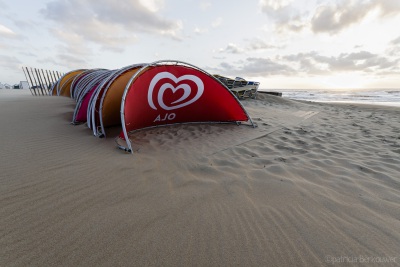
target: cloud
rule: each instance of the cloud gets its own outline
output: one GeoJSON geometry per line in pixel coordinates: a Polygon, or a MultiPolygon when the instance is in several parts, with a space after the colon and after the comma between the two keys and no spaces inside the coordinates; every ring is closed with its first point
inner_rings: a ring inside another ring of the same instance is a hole
{"type": "Polygon", "coordinates": [[[247,47],[247,49],[253,51],[260,50],[273,49],[280,48],[282,47],[278,46],[266,43],[266,42],[259,38],[254,38],[250,40],[249,41],[250,44],[247,47]]]}
{"type": "Polygon", "coordinates": [[[328,74],[334,72],[360,72],[369,73],[374,72],[376,73],[385,72],[397,69],[399,66],[399,59],[393,60],[387,57],[365,51],[359,51],[361,52],[346,53],[342,53],[336,56],[331,56],[329,57],[320,55],[316,52],[302,53],[284,56],[281,58],[289,64],[295,66],[298,70],[308,74],[320,74],[324,73],[328,74]]]}
{"type": "Polygon", "coordinates": [[[152,12],[156,12],[163,8],[164,4],[164,0],[139,0],[140,4],[142,5],[152,12]]]}
{"type": "Polygon", "coordinates": [[[7,38],[14,38],[18,35],[16,33],[7,27],[1,24],[0,25],[0,36],[7,38]]]}
{"type": "Polygon", "coordinates": [[[44,17],[57,23],[63,31],[78,35],[87,41],[93,42],[99,44],[105,49],[109,49],[118,51],[123,49],[123,47],[134,39],[137,33],[145,33],[164,36],[177,40],[180,39],[179,34],[182,27],[182,22],[175,20],[170,20],[162,17],[157,14],[158,9],[163,5],[163,0],[154,0],[144,3],[144,0],[121,1],[101,0],[58,0],[47,3],[45,8],[40,11],[44,17]]]}
{"type": "Polygon", "coordinates": [[[223,21],[224,20],[220,17],[216,18],[212,23],[212,27],[215,28],[216,28],[222,25],[223,21]]]}
{"type": "MultiPolygon", "coordinates": [[[[157,15],[154,11],[149,9],[141,4],[141,1],[136,0],[130,1],[118,2],[110,0],[86,0],[89,4],[95,16],[98,16],[98,20],[110,24],[116,24],[125,27],[127,30],[132,31],[146,32],[151,33],[168,35],[172,36],[174,32],[180,29],[178,24],[180,23],[165,19],[157,15]]],[[[92,19],[97,18],[92,16],[92,19]]]]}
{"type": "Polygon", "coordinates": [[[258,76],[281,75],[289,75],[294,73],[294,69],[285,64],[279,63],[278,61],[267,58],[247,58],[242,67],[241,70],[244,74],[251,76],[258,76]]]}
{"type": "Polygon", "coordinates": [[[209,2],[202,1],[201,3],[200,1],[200,8],[203,10],[207,10],[213,5],[209,2]]]}
{"type": "Polygon", "coordinates": [[[66,54],[59,54],[57,57],[59,65],[68,67],[71,69],[80,68],[83,66],[87,65],[87,62],[82,58],[74,55],[66,54]]]}
{"type": "Polygon", "coordinates": [[[22,20],[18,18],[12,18],[13,23],[21,30],[26,31],[30,31],[40,29],[40,26],[38,26],[37,22],[30,19],[22,19],[22,20]]]}
{"type": "Polygon", "coordinates": [[[237,44],[230,43],[224,48],[219,49],[219,52],[224,53],[236,54],[240,54],[244,52],[244,50],[236,45],[237,44]]]}
{"type": "Polygon", "coordinates": [[[301,14],[298,8],[296,8],[291,4],[295,1],[291,0],[260,0],[259,3],[262,12],[268,16],[272,20],[275,22],[276,29],[279,31],[283,31],[288,30],[298,32],[304,29],[308,25],[305,21],[306,14],[301,14]]]}
{"type": "Polygon", "coordinates": [[[337,33],[363,20],[371,11],[378,10],[379,12],[378,17],[385,17],[395,15],[399,15],[400,9],[400,1],[396,0],[382,0],[360,1],[351,0],[347,1],[343,1],[338,4],[332,5],[327,5],[319,6],[313,16],[311,23],[313,32],[318,33],[325,32],[333,34],[337,33]]]}
{"type": "Polygon", "coordinates": [[[290,20],[292,9],[289,1],[266,0],[260,0],[259,3],[262,12],[267,15],[267,16],[278,24],[282,24],[286,23],[290,20]]]}
{"type": "Polygon", "coordinates": [[[349,53],[344,53],[334,56],[325,56],[313,51],[312,52],[285,55],[272,58],[254,57],[250,57],[245,60],[237,62],[230,62],[224,61],[216,68],[212,70],[218,73],[234,76],[252,77],[269,76],[321,76],[344,72],[351,73],[360,73],[369,75],[394,74],[399,74],[400,59],[391,59],[387,56],[383,56],[366,51],[361,51],[349,53]]]}
{"type": "Polygon", "coordinates": [[[74,69],[78,69],[85,68],[85,66],[88,66],[88,62],[82,57],[77,56],[66,53],[60,53],[53,57],[51,56],[39,59],[37,62],[43,64],[52,64],[52,65],[61,67],[61,68],[69,70],[74,69]]]}
{"type": "Polygon", "coordinates": [[[3,70],[10,70],[16,73],[22,72],[21,71],[21,63],[22,63],[19,59],[14,56],[0,55],[0,68],[3,70]]]}
{"type": "Polygon", "coordinates": [[[36,55],[29,51],[20,51],[19,54],[24,56],[31,57],[36,57],[36,55]]]}
{"type": "Polygon", "coordinates": [[[326,74],[330,72],[329,67],[320,57],[317,52],[313,51],[311,52],[294,54],[282,56],[277,56],[277,60],[291,66],[299,73],[306,73],[312,75],[321,75],[326,74]]]}
{"type": "MultiPolygon", "coordinates": [[[[38,62],[44,64],[51,64],[65,68],[72,69],[81,68],[88,65],[88,60],[92,59],[95,54],[93,48],[89,45],[84,37],[76,33],[71,32],[53,28],[49,30],[56,38],[60,40],[62,44],[55,47],[53,55],[48,54],[48,56],[44,58],[38,59],[38,62]]],[[[109,44],[103,43],[102,47],[109,44]]]]}
{"type": "Polygon", "coordinates": [[[245,61],[241,61],[236,64],[235,65],[227,62],[223,62],[219,64],[218,68],[214,69],[214,71],[224,74],[233,76],[254,77],[266,76],[277,75],[288,75],[293,74],[295,70],[285,64],[272,60],[268,58],[261,58],[249,57],[245,61]]]}
{"type": "Polygon", "coordinates": [[[399,45],[400,43],[400,35],[399,37],[391,41],[391,44],[394,45],[399,45]]]}
{"type": "Polygon", "coordinates": [[[317,33],[320,32],[325,32],[336,33],[362,20],[368,13],[372,7],[370,2],[360,1],[357,2],[353,1],[348,1],[335,5],[328,5],[320,6],[316,11],[311,21],[312,27],[313,32],[317,33]]]}
{"type": "Polygon", "coordinates": [[[272,12],[270,13],[277,12],[281,12],[282,10],[286,10],[290,5],[293,0],[260,0],[259,3],[261,7],[263,12],[267,13],[272,12]]]}
{"type": "Polygon", "coordinates": [[[395,15],[399,15],[400,11],[400,1],[396,0],[375,0],[374,3],[376,7],[380,9],[381,13],[381,17],[385,17],[395,15]]]}
{"type": "Polygon", "coordinates": [[[235,54],[243,54],[247,52],[249,52],[261,50],[272,49],[281,48],[281,46],[277,46],[270,44],[266,43],[266,42],[259,38],[253,38],[251,39],[245,39],[245,41],[249,43],[246,47],[247,48],[243,48],[233,43],[228,43],[227,46],[218,50],[218,53],[235,54]]]}
{"type": "Polygon", "coordinates": [[[390,42],[386,51],[387,54],[394,57],[400,57],[400,35],[399,37],[395,39],[390,42]]]}
{"type": "Polygon", "coordinates": [[[3,9],[8,9],[8,7],[5,2],[0,0],[0,8],[3,9]]]}
{"type": "Polygon", "coordinates": [[[202,34],[209,32],[208,31],[208,29],[204,28],[203,29],[198,27],[195,27],[194,32],[199,35],[202,34]]]}
{"type": "Polygon", "coordinates": [[[400,0],[340,0],[335,2],[321,1],[319,2],[329,2],[325,4],[321,4],[314,9],[304,11],[300,12],[301,8],[297,6],[295,1],[291,0],[260,0],[259,3],[262,12],[270,18],[275,24],[275,28],[279,31],[287,31],[298,32],[309,28],[315,33],[324,33],[335,34],[351,26],[360,22],[368,16],[371,12],[376,11],[378,18],[383,18],[391,16],[395,16],[400,14],[400,0]]]}

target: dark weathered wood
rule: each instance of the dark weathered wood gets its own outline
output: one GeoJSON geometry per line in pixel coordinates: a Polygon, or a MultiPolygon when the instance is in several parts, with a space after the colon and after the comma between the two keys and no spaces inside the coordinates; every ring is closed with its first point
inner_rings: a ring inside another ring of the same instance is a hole
{"type": "Polygon", "coordinates": [[[39,83],[42,95],[44,95],[44,93],[43,89],[44,85],[42,83],[40,79],[40,77],[36,68],[34,69],[35,71],[38,82],[39,83]]]}
{"type": "Polygon", "coordinates": [[[46,90],[47,96],[49,91],[50,86],[50,82],[48,81],[44,72],[42,68],[41,70],[41,74],[46,85],[46,90]]]}
{"type": "Polygon", "coordinates": [[[29,81],[26,73],[24,69],[24,67],[22,67],[22,69],[23,71],[28,84],[29,89],[33,97],[34,94],[32,90],[31,85],[30,86],[29,81]]]}

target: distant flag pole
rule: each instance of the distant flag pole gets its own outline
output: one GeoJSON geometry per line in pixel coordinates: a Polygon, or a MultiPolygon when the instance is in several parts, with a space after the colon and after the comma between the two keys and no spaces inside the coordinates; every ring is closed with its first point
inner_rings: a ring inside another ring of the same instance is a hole
{"type": "Polygon", "coordinates": [[[24,67],[22,67],[22,69],[23,71],[28,84],[29,89],[33,97],[33,95],[34,95],[32,91],[30,84],[29,86],[29,81],[25,72],[24,67]]]}

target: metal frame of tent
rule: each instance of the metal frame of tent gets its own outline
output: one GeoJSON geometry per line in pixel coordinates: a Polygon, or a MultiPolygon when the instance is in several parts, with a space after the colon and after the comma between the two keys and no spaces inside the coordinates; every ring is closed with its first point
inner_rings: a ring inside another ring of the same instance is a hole
{"type": "Polygon", "coordinates": [[[96,132],[97,134],[96,128],[98,127],[96,123],[96,118],[98,118],[98,114],[97,105],[101,102],[96,102],[100,100],[99,95],[102,94],[103,90],[108,83],[116,74],[120,70],[113,70],[109,76],[101,82],[96,91],[91,97],[89,101],[89,106],[87,112],[87,124],[90,129],[92,129],[94,137],[95,136],[97,136],[96,132]]]}
{"type": "MultiPolygon", "coordinates": [[[[112,72],[113,71],[105,70],[98,70],[91,73],[94,76],[89,83],[87,83],[84,87],[80,89],[76,99],[77,103],[77,104],[74,111],[72,122],[72,124],[77,124],[82,123],[84,122],[82,121],[78,121],[77,119],[80,110],[84,101],[87,96],[87,94],[94,90],[96,91],[103,80],[107,78],[112,72]]],[[[92,92],[93,95],[96,92],[92,92]]],[[[87,109],[86,111],[86,117],[87,115],[87,109]]]]}

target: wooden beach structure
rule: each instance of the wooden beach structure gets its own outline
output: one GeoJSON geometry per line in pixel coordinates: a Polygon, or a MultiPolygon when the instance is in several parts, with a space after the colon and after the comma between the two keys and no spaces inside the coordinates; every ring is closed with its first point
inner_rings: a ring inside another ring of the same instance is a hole
{"type": "Polygon", "coordinates": [[[57,82],[64,74],[58,71],[46,70],[35,68],[22,67],[25,77],[32,95],[35,96],[44,96],[48,95],[52,88],[57,82]]]}

